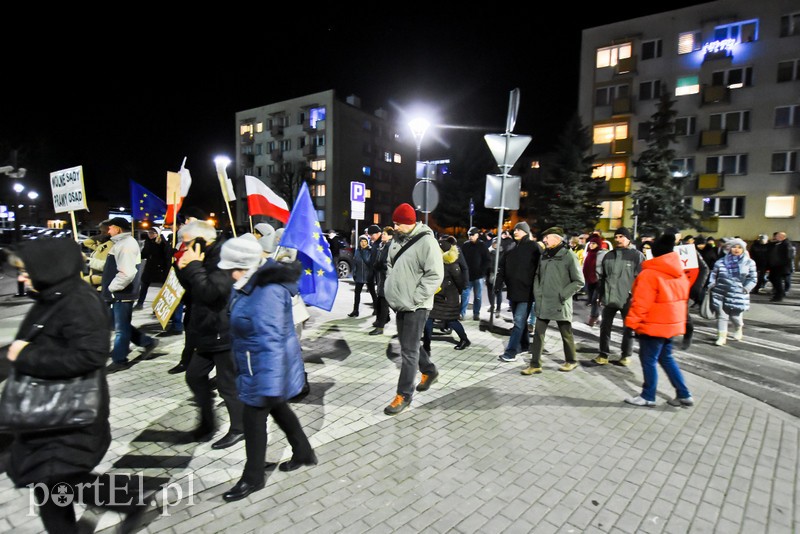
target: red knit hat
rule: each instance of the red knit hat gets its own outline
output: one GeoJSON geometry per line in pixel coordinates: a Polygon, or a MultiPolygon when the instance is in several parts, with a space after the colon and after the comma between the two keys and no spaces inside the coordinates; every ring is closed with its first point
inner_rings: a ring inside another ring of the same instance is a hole
{"type": "Polygon", "coordinates": [[[395,210],[392,217],[393,222],[401,224],[416,224],[416,213],[414,209],[411,205],[407,203],[403,203],[398,206],[395,210]]]}

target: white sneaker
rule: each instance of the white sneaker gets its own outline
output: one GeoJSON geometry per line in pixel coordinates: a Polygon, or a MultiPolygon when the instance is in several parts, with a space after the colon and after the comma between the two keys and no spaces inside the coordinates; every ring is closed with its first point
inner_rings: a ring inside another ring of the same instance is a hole
{"type": "Polygon", "coordinates": [[[694,405],[694,401],[691,396],[686,398],[677,398],[666,401],[669,405],[678,407],[679,406],[685,406],[689,407],[694,405]]]}
{"type": "Polygon", "coordinates": [[[738,328],[740,329],[735,330],[732,336],[734,340],[739,341],[743,340],[743,328],[738,328]]]}
{"type": "Polygon", "coordinates": [[[644,399],[640,396],[625,398],[623,402],[637,406],[642,406],[653,407],[657,404],[653,401],[649,401],[644,399]]]}

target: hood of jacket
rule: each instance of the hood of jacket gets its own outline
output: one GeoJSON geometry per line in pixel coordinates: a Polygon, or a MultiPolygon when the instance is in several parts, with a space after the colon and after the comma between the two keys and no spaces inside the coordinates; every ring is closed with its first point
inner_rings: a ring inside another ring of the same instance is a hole
{"type": "Polygon", "coordinates": [[[72,239],[48,238],[42,238],[24,242],[18,248],[17,253],[22,261],[34,288],[40,292],[44,291],[65,281],[72,278],[78,279],[85,263],[80,248],[72,239]]]}
{"type": "Polygon", "coordinates": [[[651,269],[659,271],[673,278],[679,278],[685,275],[677,252],[673,251],[666,254],[647,260],[642,263],[642,269],[651,269]]]}
{"type": "Polygon", "coordinates": [[[443,260],[445,264],[451,264],[458,261],[459,252],[457,247],[453,246],[449,251],[443,253],[443,260]]]}
{"type": "Polygon", "coordinates": [[[288,262],[277,261],[272,258],[268,258],[264,264],[252,275],[247,283],[242,289],[243,293],[250,294],[256,286],[264,286],[270,284],[280,284],[285,286],[289,291],[292,296],[298,293],[298,281],[301,275],[302,267],[300,261],[288,262]]]}

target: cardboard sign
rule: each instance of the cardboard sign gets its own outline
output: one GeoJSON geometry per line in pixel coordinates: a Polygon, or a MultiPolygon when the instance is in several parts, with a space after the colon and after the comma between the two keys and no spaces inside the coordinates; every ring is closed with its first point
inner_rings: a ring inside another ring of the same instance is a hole
{"type": "Polygon", "coordinates": [[[82,209],[87,210],[86,197],[84,186],[84,180],[82,166],[78,166],[50,173],[50,181],[54,211],[57,213],[67,212],[82,209]]]}
{"type": "MultiPolygon", "coordinates": [[[[685,245],[674,246],[674,251],[678,253],[681,264],[684,270],[699,269],[698,257],[696,248],[694,244],[689,244],[685,245]]],[[[646,249],[644,253],[647,260],[653,259],[653,257],[651,249],[646,249]]]]}
{"type": "Polygon", "coordinates": [[[165,331],[172,315],[180,302],[185,290],[178,280],[174,267],[170,270],[163,285],[154,300],[152,306],[153,311],[162,327],[165,331]]]}

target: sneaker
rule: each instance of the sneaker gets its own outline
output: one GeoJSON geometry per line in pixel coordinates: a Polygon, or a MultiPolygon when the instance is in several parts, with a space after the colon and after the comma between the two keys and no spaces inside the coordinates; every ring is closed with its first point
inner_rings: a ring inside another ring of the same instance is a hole
{"type": "Polygon", "coordinates": [[[541,367],[529,367],[521,371],[521,374],[527,376],[535,374],[539,374],[543,372],[541,367]]]}
{"type": "Polygon", "coordinates": [[[559,367],[559,371],[565,372],[569,372],[573,370],[579,366],[576,362],[568,362],[559,367]]]}
{"type": "Polygon", "coordinates": [[[642,406],[653,407],[657,404],[653,401],[649,401],[644,399],[640,396],[625,398],[623,402],[637,406],[642,406]]]}
{"type": "Polygon", "coordinates": [[[123,362],[113,362],[106,366],[106,374],[112,374],[119,371],[125,370],[131,367],[132,363],[127,360],[123,362]]]}
{"type": "Polygon", "coordinates": [[[742,341],[743,339],[743,330],[744,329],[740,328],[736,330],[735,330],[732,336],[734,340],[738,341],[742,341]]]}
{"type": "Polygon", "coordinates": [[[630,365],[630,358],[626,357],[621,357],[620,359],[616,361],[617,364],[622,366],[626,366],[626,367],[630,365]]]}
{"type": "Polygon", "coordinates": [[[434,374],[428,374],[422,373],[421,380],[416,387],[416,390],[422,392],[427,391],[438,379],[439,373],[437,372],[434,374]]]}
{"type": "Polygon", "coordinates": [[[156,338],[153,338],[151,343],[143,348],[143,350],[140,356],[141,360],[148,360],[156,357],[152,355],[153,351],[159,346],[160,340],[156,338]]]}
{"type": "Polygon", "coordinates": [[[692,397],[688,397],[686,398],[678,398],[672,399],[667,401],[668,404],[672,406],[684,406],[688,407],[694,405],[694,401],[692,397]]]}
{"type": "Polygon", "coordinates": [[[480,321],[480,316],[478,315],[474,315],[473,318],[474,321],[480,321]]]}
{"type": "Polygon", "coordinates": [[[594,358],[593,362],[598,365],[607,365],[609,362],[608,358],[604,356],[596,356],[598,357],[594,358]]]}
{"type": "Polygon", "coordinates": [[[384,412],[387,415],[395,415],[400,413],[410,405],[410,400],[407,400],[405,396],[398,393],[393,400],[389,405],[385,407],[384,412]]]}
{"type": "Polygon", "coordinates": [[[498,360],[505,362],[513,362],[517,361],[517,355],[509,356],[508,356],[504,353],[498,357],[498,360]]]}

